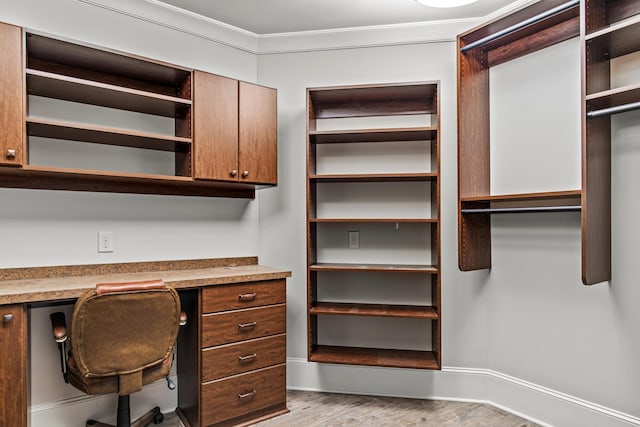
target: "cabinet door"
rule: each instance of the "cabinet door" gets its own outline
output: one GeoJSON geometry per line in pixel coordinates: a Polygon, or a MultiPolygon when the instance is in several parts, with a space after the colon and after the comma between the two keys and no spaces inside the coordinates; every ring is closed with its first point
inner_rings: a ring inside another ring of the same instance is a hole
{"type": "Polygon", "coordinates": [[[240,181],[254,183],[277,184],[277,94],[275,89],[260,86],[244,82],[240,82],[239,90],[240,94],[239,167],[240,175],[240,181]]]}
{"type": "Polygon", "coordinates": [[[23,305],[9,305],[0,307],[0,356],[0,412],[0,425],[4,426],[21,427],[27,427],[27,359],[26,312],[23,305]]]}
{"type": "Polygon", "coordinates": [[[21,51],[22,39],[20,27],[0,23],[0,130],[0,165],[21,165],[23,154],[23,100],[22,55],[21,51]]]}
{"type": "Polygon", "coordinates": [[[195,70],[193,95],[194,125],[193,145],[194,153],[194,178],[201,179],[238,181],[238,81],[223,77],[198,71],[195,70]]]}

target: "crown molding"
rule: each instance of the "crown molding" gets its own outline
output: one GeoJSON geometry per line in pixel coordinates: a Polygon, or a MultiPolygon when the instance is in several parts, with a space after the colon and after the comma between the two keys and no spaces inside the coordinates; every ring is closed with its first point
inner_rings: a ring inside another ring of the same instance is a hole
{"type": "Polygon", "coordinates": [[[167,4],[159,0],[145,0],[133,2],[129,0],[77,0],[83,3],[101,8],[209,41],[258,55],[326,50],[359,48],[455,41],[457,35],[486,21],[522,8],[539,0],[519,0],[484,17],[388,25],[284,33],[258,34],[167,4]]]}

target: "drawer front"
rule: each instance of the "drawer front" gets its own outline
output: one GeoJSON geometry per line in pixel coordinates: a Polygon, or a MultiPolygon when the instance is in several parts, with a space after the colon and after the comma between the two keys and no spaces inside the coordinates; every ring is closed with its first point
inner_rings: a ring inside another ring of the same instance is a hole
{"type": "Polygon", "coordinates": [[[208,314],[202,316],[202,348],[207,347],[284,333],[286,328],[286,304],[279,304],[271,306],[257,308],[253,308],[220,313],[208,314]]]}
{"type": "Polygon", "coordinates": [[[202,426],[208,426],[248,414],[252,412],[280,404],[284,407],[286,406],[286,365],[277,366],[263,369],[221,380],[207,383],[202,385],[202,426]]]}
{"type": "Polygon", "coordinates": [[[277,304],[286,302],[286,283],[284,279],[276,280],[251,282],[229,285],[213,286],[203,289],[202,294],[202,313],[208,313],[253,307],[257,306],[277,304]]]}
{"type": "Polygon", "coordinates": [[[214,347],[202,350],[202,381],[209,381],[278,364],[286,363],[286,336],[283,334],[276,336],[261,338],[243,342],[214,347]]]}

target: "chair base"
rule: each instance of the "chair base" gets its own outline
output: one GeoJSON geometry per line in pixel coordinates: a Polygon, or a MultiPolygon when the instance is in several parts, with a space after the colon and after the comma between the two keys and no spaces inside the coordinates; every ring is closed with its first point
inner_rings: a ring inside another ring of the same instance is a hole
{"type": "MultiPolygon", "coordinates": [[[[148,426],[152,424],[161,424],[164,420],[164,415],[160,411],[160,407],[156,407],[144,414],[136,420],[130,423],[130,427],[144,427],[148,426]]],[[[117,427],[113,425],[93,420],[88,420],[86,423],[86,427],[117,427]]]]}

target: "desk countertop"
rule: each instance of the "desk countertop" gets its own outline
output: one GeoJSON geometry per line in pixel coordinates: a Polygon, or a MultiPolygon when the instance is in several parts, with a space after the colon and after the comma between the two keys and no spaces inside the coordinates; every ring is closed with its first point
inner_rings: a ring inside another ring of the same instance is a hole
{"type": "Polygon", "coordinates": [[[140,263],[106,264],[74,266],[24,268],[0,270],[0,304],[11,304],[75,299],[99,283],[162,279],[169,285],[177,289],[183,289],[215,285],[286,278],[291,276],[291,271],[259,265],[256,257],[245,258],[197,260],[148,262],[140,263]]]}

